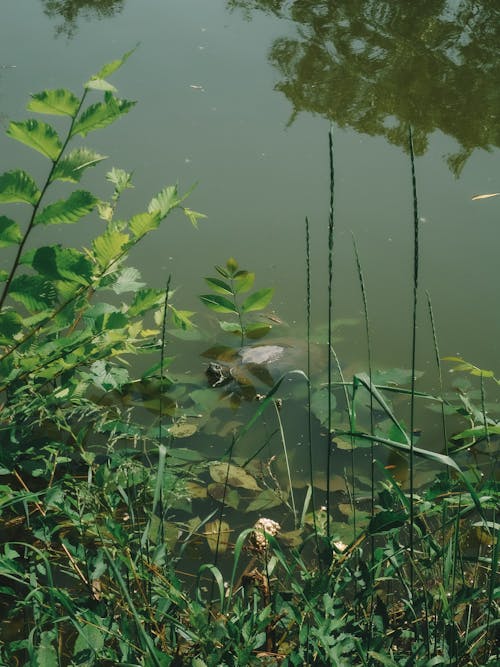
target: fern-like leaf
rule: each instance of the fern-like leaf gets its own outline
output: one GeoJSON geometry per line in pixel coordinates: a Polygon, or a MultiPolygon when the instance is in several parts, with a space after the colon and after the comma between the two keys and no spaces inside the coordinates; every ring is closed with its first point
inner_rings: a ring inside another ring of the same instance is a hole
{"type": "Polygon", "coordinates": [[[53,127],[44,122],[33,119],[29,119],[25,121],[15,122],[10,122],[7,132],[8,136],[41,153],[53,161],[59,157],[62,147],[61,141],[53,127]]]}
{"type": "Polygon", "coordinates": [[[35,219],[35,224],[55,224],[64,223],[69,224],[75,222],[92,211],[98,200],[90,192],[78,190],[70,195],[68,199],[64,200],[60,200],[47,206],[35,219]]]}

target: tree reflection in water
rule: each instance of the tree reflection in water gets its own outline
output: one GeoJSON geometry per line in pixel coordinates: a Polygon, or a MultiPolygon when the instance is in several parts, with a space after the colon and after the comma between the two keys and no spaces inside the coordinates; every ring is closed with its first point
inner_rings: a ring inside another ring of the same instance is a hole
{"type": "Polygon", "coordinates": [[[70,38],[76,34],[78,18],[83,17],[89,19],[111,17],[123,10],[125,0],[42,0],[44,7],[44,13],[50,18],[54,18],[61,17],[64,22],[56,26],[55,30],[57,35],[65,35],[70,38]]]}
{"type": "Polygon", "coordinates": [[[297,24],[297,36],[276,38],[269,53],[269,61],[280,71],[281,79],[276,88],[286,95],[293,107],[291,121],[302,111],[320,114],[341,127],[348,127],[370,135],[383,135],[394,144],[406,148],[408,123],[413,126],[416,153],[421,154],[426,150],[430,133],[438,130],[454,138],[459,144],[458,152],[446,157],[450,168],[457,177],[475,148],[489,149],[500,146],[500,3],[496,0],[422,0],[416,3],[403,0],[227,0],[228,9],[243,9],[250,19],[253,11],[260,11],[293,21],[297,24]]]}

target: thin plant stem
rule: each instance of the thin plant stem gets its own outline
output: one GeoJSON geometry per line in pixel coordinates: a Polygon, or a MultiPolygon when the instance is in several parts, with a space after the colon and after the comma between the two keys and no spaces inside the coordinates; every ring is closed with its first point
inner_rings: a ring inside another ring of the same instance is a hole
{"type": "Polygon", "coordinates": [[[294,527],[297,528],[297,519],[298,517],[295,502],[289,461],[285,437],[282,422],[280,415],[280,411],[276,400],[273,400],[276,415],[279,427],[279,431],[284,454],[288,480],[291,506],[294,518],[294,527]]]}
{"type": "Polygon", "coordinates": [[[330,479],[331,471],[332,441],[332,351],[333,329],[333,258],[335,218],[334,213],[334,191],[335,179],[333,153],[333,131],[330,127],[329,134],[329,149],[330,199],[328,233],[328,378],[327,382],[328,400],[328,432],[326,466],[326,502],[327,522],[326,529],[328,542],[331,538],[330,525],[330,479]]]}

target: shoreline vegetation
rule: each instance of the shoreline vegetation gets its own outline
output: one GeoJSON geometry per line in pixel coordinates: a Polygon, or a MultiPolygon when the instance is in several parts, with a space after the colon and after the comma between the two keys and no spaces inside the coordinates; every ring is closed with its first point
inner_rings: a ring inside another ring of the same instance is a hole
{"type": "Polygon", "coordinates": [[[328,334],[321,347],[323,374],[312,361],[309,221],[305,226],[306,338],[302,357],[294,356],[296,344],[282,342],[263,315],[273,296],[273,287],[254,287],[255,275],[231,258],[204,282],[210,290],[199,299],[217,321],[221,342],[202,353],[209,376],[172,372],[167,339],[175,332],[186,340],[197,334],[193,313],[177,306],[173,277],[163,289],[147,287],[127,261],[128,251],[172,215],[182,215],[195,226],[206,216],[190,209],[176,185],[163,188],[144,210],[123,221],[119,203],[132,183],[132,175],[114,167],[105,176],[113,191],[106,202],[80,186],[87,170],[106,158],[78,142],[127,114],[136,102],[120,99],[109,78],[132,54],[107,64],[85,83],[81,96],[62,88],[33,94],[26,108],[36,117],[10,124],[6,134],[48,159],[47,176],[42,186],[25,170],[16,169],[0,174],[0,250],[11,264],[0,272],[0,665],[42,667],[109,665],[219,667],[223,665],[461,667],[499,664],[498,407],[491,398],[500,383],[494,374],[458,357],[441,357],[431,297],[426,294],[440,391],[429,394],[418,388],[416,308],[420,299],[418,188],[411,127],[408,131],[409,178],[413,187],[412,368],[377,371],[372,362],[368,287],[355,240],[353,256],[359,280],[367,348],[367,370],[345,378],[334,348],[335,201],[334,136],[330,132],[329,283],[328,334]],[[84,249],[31,243],[33,229],[78,222],[88,215],[99,216],[104,230],[84,249]],[[414,406],[418,403],[438,414],[439,430],[433,450],[420,446],[414,406]],[[294,451],[287,438],[287,426],[299,417],[305,432],[307,469],[300,479],[294,467],[294,451]],[[137,356],[153,355],[154,362],[136,378],[133,369],[137,356]],[[449,388],[444,381],[442,363],[451,364],[458,380],[449,388]],[[54,184],[78,188],[56,201],[51,195],[54,184]]]}

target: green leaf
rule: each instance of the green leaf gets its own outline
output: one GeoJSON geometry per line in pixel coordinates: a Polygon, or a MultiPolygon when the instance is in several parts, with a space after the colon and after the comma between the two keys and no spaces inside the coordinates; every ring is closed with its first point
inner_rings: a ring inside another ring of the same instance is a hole
{"type": "Polygon", "coordinates": [[[0,202],[10,203],[19,202],[28,203],[34,205],[38,202],[41,193],[32,177],[22,170],[15,170],[3,173],[0,177],[0,202]]]}
{"type": "Polygon", "coordinates": [[[17,223],[6,216],[0,216],[0,247],[4,247],[10,245],[19,244],[22,239],[22,233],[17,223]]]}
{"type": "Polygon", "coordinates": [[[9,296],[15,300],[21,303],[31,312],[39,312],[53,305],[57,297],[57,293],[52,282],[38,275],[28,275],[24,274],[17,277],[13,280],[9,292],[9,296]]]}
{"type": "Polygon", "coordinates": [[[110,62],[104,65],[101,69],[91,80],[96,79],[105,79],[107,78],[121,67],[126,61],[135,51],[137,48],[137,46],[127,52],[119,59],[110,62]]]}
{"type": "Polygon", "coordinates": [[[129,242],[129,235],[116,230],[107,229],[104,234],[95,238],[92,243],[93,248],[96,261],[101,268],[106,268],[113,261],[120,257],[126,248],[129,242]]]}
{"type": "Polygon", "coordinates": [[[100,91],[109,91],[115,93],[117,92],[117,88],[105,80],[98,78],[93,78],[86,82],[84,86],[86,89],[90,89],[100,91]]]}
{"type": "Polygon", "coordinates": [[[105,391],[110,391],[114,389],[119,389],[129,381],[129,375],[127,369],[113,365],[103,360],[99,360],[92,364],[90,368],[90,377],[97,387],[98,387],[105,391]]]}
{"type": "Polygon", "coordinates": [[[8,272],[3,270],[0,270],[0,282],[4,282],[7,280],[8,276],[8,272]]]}
{"type": "Polygon", "coordinates": [[[14,337],[22,328],[23,321],[19,314],[11,310],[6,310],[0,314],[0,343],[9,345],[14,343],[14,337]]]}
{"type": "Polygon", "coordinates": [[[250,502],[246,509],[247,512],[259,511],[264,509],[268,510],[267,509],[281,505],[283,501],[275,491],[271,489],[266,489],[259,494],[254,500],[250,502]]]}
{"type": "Polygon", "coordinates": [[[158,195],[151,200],[148,206],[148,212],[159,214],[161,220],[168,215],[168,213],[182,202],[185,196],[181,197],[179,196],[177,186],[168,186],[161,191],[158,195]]]}
{"type": "Polygon", "coordinates": [[[206,219],[207,217],[206,215],[192,210],[186,207],[184,207],[183,211],[186,216],[187,216],[191,223],[195,228],[198,228],[198,220],[202,219],[206,219]]]}
{"type": "Polygon", "coordinates": [[[55,280],[68,280],[85,286],[90,284],[92,279],[92,264],[83,253],[73,249],[67,248],[63,248],[57,246],[45,246],[37,249],[34,255],[32,264],[34,269],[42,275],[55,280]]]}
{"type": "Polygon", "coordinates": [[[238,270],[238,265],[235,259],[233,258],[229,258],[229,259],[226,263],[226,267],[228,272],[231,277],[235,276],[238,270]]]}
{"type": "Polygon", "coordinates": [[[131,317],[142,314],[147,311],[162,304],[165,298],[165,292],[159,289],[147,288],[136,293],[132,303],[128,310],[128,315],[131,317]]]}
{"type": "Polygon", "coordinates": [[[152,213],[144,213],[138,214],[132,217],[129,223],[130,230],[132,233],[135,239],[140,238],[150,231],[157,229],[161,220],[160,214],[157,212],[152,213]]]}
{"type": "Polygon", "coordinates": [[[274,288],[264,288],[257,291],[252,294],[245,300],[241,306],[242,312],[247,312],[264,309],[270,302],[272,298],[274,292],[274,288]]]}
{"type": "Polygon", "coordinates": [[[120,195],[125,189],[134,187],[131,181],[132,177],[132,174],[122,169],[117,168],[113,167],[106,175],[106,179],[110,182],[115,186],[115,192],[120,195]]]}
{"type": "Polygon", "coordinates": [[[255,278],[255,274],[251,272],[245,271],[238,271],[234,277],[235,289],[235,293],[242,293],[248,291],[252,286],[254,282],[255,278]]]}
{"type": "Polygon", "coordinates": [[[200,295],[200,300],[209,308],[214,311],[219,312],[229,312],[237,314],[238,311],[234,304],[224,297],[219,295],[200,295]]]}
{"type": "Polygon", "coordinates": [[[39,113],[57,115],[66,115],[72,117],[76,114],[80,103],[78,98],[70,91],[66,89],[55,89],[53,90],[46,90],[32,95],[31,101],[27,104],[27,109],[39,113]]]}
{"type": "Polygon", "coordinates": [[[253,477],[242,467],[227,463],[212,463],[209,467],[210,476],[215,482],[231,486],[244,488],[250,490],[260,491],[261,490],[254,477],[253,477]]]}
{"type": "Polygon", "coordinates": [[[255,322],[249,323],[247,322],[244,327],[245,331],[245,336],[250,339],[259,339],[267,335],[272,328],[271,324],[267,324],[262,322],[255,322]]]}
{"type": "Polygon", "coordinates": [[[127,292],[136,292],[141,288],[145,287],[146,283],[138,281],[141,276],[139,271],[132,267],[127,267],[121,271],[116,281],[110,286],[116,294],[121,294],[127,292]]]}
{"type": "Polygon", "coordinates": [[[76,222],[83,217],[92,211],[98,200],[89,191],[77,190],[72,193],[67,200],[60,200],[47,206],[35,219],[35,224],[57,224],[64,223],[68,224],[76,222]]]}
{"type": "Polygon", "coordinates": [[[114,97],[111,93],[106,92],[104,102],[94,104],[88,107],[78,118],[73,127],[71,134],[72,137],[78,134],[85,137],[89,132],[106,127],[115,121],[130,110],[136,104],[132,101],[122,100],[114,97]]]}
{"type": "Polygon", "coordinates": [[[219,325],[222,330],[228,333],[231,333],[241,335],[242,333],[241,325],[239,323],[235,322],[219,321],[219,325]]]}
{"type": "Polygon", "coordinates": [[[38,647],[36,651],[36,663],[37,667],[57,667],[60,665],[56,649],[52,642],[56,640],[55,632],[47,631],[41,633],[40,645],[38,647]]]}
{"type": "Polygon", "coordinates": [[[407,514],[404,512],[396,512],[389,510],[382,510],[372,517],[369,523],[367,531],[369,535],[382,534],[404,525],[408,518],[407,514]]]}
{"type": "Polygon", "coordinates": [[[41,153],[53,161],[57,159],[61,153],[62,145],[56,131],[51,126],[44,122],[33,119],[19,122],[11,122],[7,131],[7,135],[16,140],[41,153]]]}
{"type": "Polygon", "coordinates": [[[470,437],[475,438],[482,438],[488,435],[500,435],[500,425],[492,425],[487,427],[483,426],[478,426],[465,430],[458,434],[452,436],[452,440],[459,440],[470,437]]]}
{"type": "Polygon", "coordinates": [[[51,182],[55,180],[67,181],[76,183],[80,181],[85,169],[94,166],[107,157],[99,154],[91,150],[82,147],[73,150],[65,157],[58,162],[51,176],[51,182]]]}
{"type": "Polygon", "coordinates": [[[223,281],[216,278],[212,278],[206,277],[205,280],[209,286],[213,289],[213,291],[219,294],[228,294],[232,295],[233,291],[230,285],[223,281]]]}
{"type": "Polygon", "coordinates": [[[170,305],[170,309],[172,314],[172,321],[175,326],[180,329],[185,330],[191,329],[195,327],[193,323],[190,318],[194,313],[193,311],[179,310],[170,305]]]}

